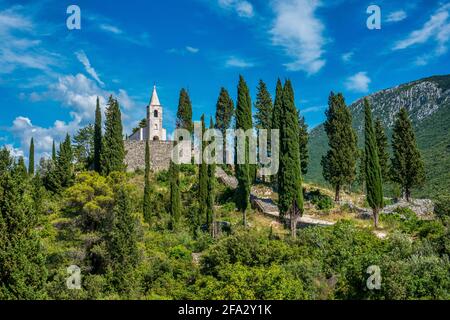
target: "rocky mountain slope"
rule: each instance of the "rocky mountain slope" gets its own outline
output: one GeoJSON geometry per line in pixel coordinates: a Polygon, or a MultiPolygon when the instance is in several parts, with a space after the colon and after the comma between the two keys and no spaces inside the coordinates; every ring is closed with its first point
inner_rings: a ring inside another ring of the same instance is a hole
{"type": "MultiPolygon", "coordinates": [[[[374,117],[380,117],[384,125],[389,138],[391,137],[392,129],[396,114],[402,106],[406,107],[409,113],[416,131],[417,141],[425,161],[427,180],[425,186],[415,192],[415,196],[435,198],[439,194],[450,194],[450,74],[422,79],[377,92],[368,96],[373,109],[374,117]]],[[[320,161],[321,157],[325,154],[328,147],[323,124],[311,130],[309,143],[310,161],[308,173],[305,178],[310,182],[324,183],[320,161]]],[[[358,134],[358,144],[362,148],[363,138],[363,98],[349,106],[353,116],[353,125],[358,134]]]]}

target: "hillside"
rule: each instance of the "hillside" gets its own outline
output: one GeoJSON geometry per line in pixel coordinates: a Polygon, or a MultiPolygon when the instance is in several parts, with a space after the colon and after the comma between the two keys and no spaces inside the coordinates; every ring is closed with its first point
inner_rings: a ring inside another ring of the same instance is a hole
{"type": "MultiPolygon", "coordinates": [[[[387,136],[391,139],[392,128],[396,114],[402,106],[406,107],[412,120],[416,133],[418,144],[424,158],[427,180],[424,188],[415,191],[414,196],[419,197],[429,197],[433,198],[440,194],[450,194],[450,188],[450,140],[450,75],[436,76],[415,81],[377,92],[366,97],[370,100],[373,109],[374,117],[380,117],[386,129],[387,136]]],[[[308,173],[305,177],[307,181],[324,184],[320,160],[328,148],[326,135],[322,124],[311,131],[309,145],[310,158],[316,160],[310,162],[308,173]]],[[[359,146],[361,147],[363,142],[363,98],[349,106],[353,116],[353,126],[357,130],[359,146]]]]}

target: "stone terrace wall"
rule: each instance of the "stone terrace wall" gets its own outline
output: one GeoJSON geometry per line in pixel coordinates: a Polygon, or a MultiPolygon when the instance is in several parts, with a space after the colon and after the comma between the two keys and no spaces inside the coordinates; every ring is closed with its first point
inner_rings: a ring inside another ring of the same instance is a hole
{"type": "MultiPolygon", "coordinates": [[[[171,141],[155,141],[151,140],[150,142],[149,140],[151,169],[154,171],[158,171],[168,169],[170,164],[171,153],[173,142],[171,141]]],[[[134,171],[137,169],[145,169],[145,145],[146,141],[139,141],[125,140],[124,143],[126,152],[125,163],[127,166],[127,171],[134,171]]]]}

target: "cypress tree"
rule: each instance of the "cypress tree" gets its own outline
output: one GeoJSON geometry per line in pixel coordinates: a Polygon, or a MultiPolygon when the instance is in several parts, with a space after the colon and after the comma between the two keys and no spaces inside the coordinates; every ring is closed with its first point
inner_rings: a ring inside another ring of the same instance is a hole
{"type": "Polygon", "coordinates": [[[260,79],[257,89],[257,93],[255,105],[256,110],[255,119],[255,127],[258,129],[265,129],[269,130],[272,126],[272,122],[273,106],[272,99],[269,92],[268,92],[266,84],[260,79]]]}
{"type": "Polygon", "coordinates": [[[388,144],[388,140],[386,135],[380,118],[375,119],[375,134],[378,151],[378,154],[381,170],[383,181],[388,181],[389,177],[389,167],[388,160],[389,162],[388,144]]]}
{"type": "Polygon", "coordinates": [[[179,99],[177,114],[176,127],[179,128],[183,128],[187,130],[192,133],[194,128],[192,118],[192,106],[190,98],[188,92],[183,87],[180,92],[179,99]]]}
{"type": "Polygon", "coordinates": [[[133,273],[140,260],[139,250],[137,245],[138,239],[138,224],[137,219],[133,216],[131,200],[125,187],[121,186],[115,194],[115,203],[112,211],[111,224],[112,226],[109,235],[107,243],[111,263],[109,267],[112,274],[111,281],[113,286],[117,292],[124,294],[130,294],[136,287],[136,282],[133,273]]]}
{"type": "Polygon", "coordinates": [[[34,140],[35,139],[31,138],[29,152],[29,160],[28,173],[30,176],[34,176],[35,166],[34,155],[35,157],[34,144],[34,140]]]}
{"type": "Polygon", "coordinates": [[[424,169],[424,164],[419,150],[417,146],[416,140],[413,128],[406,109],[402,107],[397,115],[393,130],[392,142],[393,156],[391,160],[391,176],[392,180],[400,185],[403,193],[408,201],[410,201],[411,195],[411,189],[417,186],[421,186],[424,182],[425,178],[424,169]]]}
{"type": "MultiPolygon", "coordinates": [[[[211,231],[213,238],[215,235],[215,216],[214,212],[215,196],[215,164],[213,163],[208,165],[207,172],[207,209],[207,220],[206,222],[211,231]],[[211,226],[212,223],[212,228],[211,226]]],[[[214,125],[212,117],[210,119],[210,129],[214,129],[214,125]]]]}
{"type": "Polygon", "coordinates": [[[364,99],[365,111],[365,155],[364,159],[365,164],[366,188],[366,197],[370,206],[373,210],[374,222],[375,228],[378,228],[378,223],[379,211],[384,207],[383,200],[382,177],[378,154],[378,148],[372,120],[372,116],[370,106],[368,100],[364,99]]]}
{"type": "Polygon", "coordinates": [[[150,155],[149,144],[148,139],[145,144],[146,144],[145,149],[145,173],[144,177],[145,183],[144,188],[143,209],[143,213],[144,219],[148,222],[150,222],[151,214],[151,188],[149,178],[150,180],[150,155]]]}
{"type": "Polygon", "coordinates": [[[170,197],[169,210],[171,217],[169,228],[173,230],[175,229],[181,215],[181,201],[180,188],[179,169],[179,165],[171,161],[169,169],[170,189],[170,197]]]}
{"type": "Polygon", "coordinates": [[[46,298],[45,286],[47,278],[46,260],[39,237],[38,224],[38,216],[40,212],[36,211],[37,207],[33,202],[33,186],[27,178],[27,173],[23,163],[12,164],[12,158],[5,159],[6,153],[2,151],[2,160],[7,166],[0,169],[0,300],[33,300],[46,298]]]}
{"type": "Polygon", "coordinates": [[[103,140],[101,152],[102,172],[104,175],[108,175],[114,171],[123,171],[125,168],[124,161],[125,155],[125,151],[123,139],[123,130],[121,118],[121,113],[119,103],[110,95],[106,111],[105,132],[103,140]]]}
{"type": "Polygon", "coordinates": [[[99,173],[103,172],[102,171],[101,164],[102,142],[102,117],[100,105],[99,101],[99,97],[97,97],[95,116],[94,131],[94,149],[93,166],[95,171],[99,173]]]}
{"type": "Polygon", "coordinates": [[[300,156],[302,175],[306,175],[308,170],[307,170],[309,158],[308,149],[308,139],[309,141],[308,132],[308,125],[307,125],[304,117],[300,116],[300,112],[298,116],[299,118],[299,142],[300,156]]]}
{"type": "MultiPolygon", "coordinates": [[[[276,89],[276,93],[274,103],[272,118],[272,129],[275,129],[280,130],[281,128],[281,118],[283,110],[283,89],[282,84],[280,79],[277,80],[276,89]]],[[[280,177],[281,174],[279,169],[278,173],[272,177],[274,183],[278,190],[279,186],[278,182],[280,177]]],[[[280,150],[277,151],[280,152],[280,150]]]]}
{"type": "Polygon", "coordinates": [[[352,117],[349,109],[346,105],[343,95],[331,93],[329,99],[329,106],[326,112],[326,120],[324,124],[328,139],[329,149],[327,153],[322,159],[323,176],[335,189],[335,201],[340,201],[340,192],[343,187],[350,184],[354,181],[356,174],[356,161],[358,156],[357,141],[357,137],[352,125],[352,117]]]}
{"type": "Polygon", "coordinates": [[[56,151],[55,142],[53,139],[52,148],[52,161],[55,162],[56,162],[56,151]]]}
{"type": "MultiPolygon", "coordinates": [[[[267,130],[268,135],[267,139],[268,145],[268,150],[270,150],[270,130],[272,126],[273,103],[269,92],[268,92],[266,84],[260,79],[257,89],[257,93],[255,105],[256,110],[255,119],[255,126],[257,130],[263,129],[267,130]]],[[[265,180],[265,177],[262,178],[265,180]]]]}
{"type": "MultiPolygon", "coordinates": [[[[202,160],[199,166],[199,187],[198,191],[199,209],[199,215],[197,221],[195,221],[195,226],[200,226],[201,222],[204,218],[208,224],[207,200],[208,194],[207,196],[208,188],[208,170],[207,165],[204,160],[205,143],[202,143],[202,151],[201,149],[202,160]]],[[[204,115],[201,116],[202,137],[204,136],[205,130],[205,124],[204,115]]]]}
{"type": "MultiPolygon", "coordinates": [[[[245,228],[247,224],[246,211],[250,204],[250,192],[252,177],[251,167],[249,163],[249,141],[247,137],[245,143],[244,142],[245,159],[243,164],[236,164],[236,168],[235,171],[238,182],[236,197],[236,205],[243,215],[243,223],[245,228]]],[[[249,91],[246,83],[243,77],[240,74],[238,87],[236,111],[236,129],[241,129],[245,131],[252,128],[252,124],[251,103],[249,91]]],[[[236,150],[235,154],[237,154],[237,145],[236,150]]]]}
{"type": "Polygon", "coordinates": [[[234,105],[233,101],[230,97],[228,91],[222,87],[216,104],[216,108],[215,119],[216,123],[215,125],[217,129],[221,131],[223,139],[223,163],[226,164],[226,130],[230,128],[231,122],[234,112],[234,105]]]}
{"type": "Polygon", "coordinates": [[[280,216],[285,217],[288,213],[290,216],[290,222],[291,236],[295,238],[298,217],[303,213],[303,195],[301,171],[299,136],[299,127],[298,116],[294,101],[294,94],[290,80],[286,80],[283,90],[283,107],[281,117],[281,146],[280,159],[279,202],[278,204],[280,212],[280,216]]]}
{"type": "Polygon", "coordinates": [[[59,186],[64,188],[70,186],[73,181],[74,174],[73,165],[73,154],[70,136],[71,135],[67,134],[65,140],[60,146],[59,151],[57,155],[56,166],[55,171],[56,169],[56,174],[59,180],[59,186]]]}

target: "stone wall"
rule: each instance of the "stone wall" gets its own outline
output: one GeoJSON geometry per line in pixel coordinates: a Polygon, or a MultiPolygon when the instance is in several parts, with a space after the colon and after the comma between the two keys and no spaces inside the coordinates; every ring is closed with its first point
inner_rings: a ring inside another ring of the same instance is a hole
{"type": "MultiPolygon", "coordinates": [[[[151,170],[156,171],[164,170],[169,168],[171,156],[171,152],[173,143],[172,141],[154,141],[149,141],[150,153],[151,170]]],[[[127,171],[134,171],[137,169],[145,169],[145,146],[146,140],[140,141],[125,140],[124,143],[126,152],[125,163],[127,166],[127,171]]]]}

